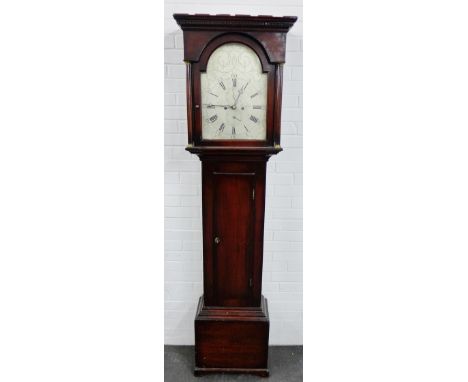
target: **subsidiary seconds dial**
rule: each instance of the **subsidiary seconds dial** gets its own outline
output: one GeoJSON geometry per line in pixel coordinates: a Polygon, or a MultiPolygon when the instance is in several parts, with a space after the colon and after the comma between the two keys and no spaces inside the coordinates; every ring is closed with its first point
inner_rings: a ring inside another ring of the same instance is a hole
{"type": "Polygon", "coordinates": [[[239,43],[228,43],[219,47],[213,52],[208,61],[206,73],[201,73],[202,119],[202,138],[209,140],[223,139],[228,140],[266,140],[266,113],[267,79],[263,72],[259,58],[251,48],[239,43]]]}

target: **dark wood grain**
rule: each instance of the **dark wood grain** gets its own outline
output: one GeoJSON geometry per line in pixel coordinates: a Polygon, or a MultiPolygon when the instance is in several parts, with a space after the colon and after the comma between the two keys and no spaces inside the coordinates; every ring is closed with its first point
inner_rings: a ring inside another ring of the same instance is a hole
{"type": "Polygon", "coordinates": [[[261,306],[257,308],[212,308],[204,306],[203,295],[199,301],[195,323],[195,360],[196,366],[195,371],[196,375],[221,372],[251,373],[261,376],[268,376],[268,352],[269,320],[267,302],[262,296],[261,306]]]}
{"type": "Polygon", "coordinates": [[[287,32],[297,20],[297,16],[281,16],[261,15],[257,16],[245,15],[235,15],[219,14],[215,15],[203,14],[198,14],[176,13],[173,16],[183,31],[192,30],[218,30],[222,31],[237,30],[257,30],[261,32],[287,32]]]}
{"type": "Polygon", "coordinates": [[[271,63],[285,63],[285,57],[286,34],[296,21],[298,17],[292,16],[276,17],[272,16],[228,15],[204,15],[174,14],[174,18],[184,32],[184,61],[198,61],[201,53],[207,44],[213,39],[227,32],[237,32],[253,38],[258,41],[261,41],[271,63]]]}
{"type": "MultiPolygon", "coordinates": [[[[273,105],[274,109],[274,121],[281,121],[281,111],[282,99],[283,77],[283,65],[277,65],[275,73],[275,97],[273,105]]],[[[281,123],[277,123],[275,127],[274,132],[273,142],[274,146],[280,146],[281,130],[281,123]]]]}
{"type": "Polygon", "coordinates": [[[215,261],[213,271],[215,280],[216,300],[215,305],[228,307],[233,306],[248,306],[252,304],[251,290],[252,274],[252,255],[254,212],[252,197],[255,185],[255,173],[221,172],[212,172],[214,178],[213,223],[215,239],[220,242],[214,244],[213,256],[215,261]]]}
{"type": "Polygon", "coordinates": [[[188,143],[193,142],[193,133],[192,129],[193,125],[193,118],[194,110],[193,106],[192,83],[192,65],[188,63],[186,65],[186,88],[187,110],[187,115],[188,137],[188,143]]]}

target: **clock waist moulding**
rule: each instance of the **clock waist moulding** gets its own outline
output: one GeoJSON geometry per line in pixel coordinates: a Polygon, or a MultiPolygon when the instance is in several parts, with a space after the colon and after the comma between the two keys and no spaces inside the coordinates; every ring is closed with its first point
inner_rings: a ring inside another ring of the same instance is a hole
{"type": "Polygon", "coordinates": [[[261,293],[262,277],[266,166],[268,159],[282,150],[280,144],[282,85],[283,66],[285,62],[286,34],[298,18],[293,16],[279,17],[266,16],[228,15],[174,14],[174,18],[183,31],[187,102],[188,151],[199,156],[202,167],[203,265],[204,294],[200,297],[195,318],[195,375],[218,372],[252,373],[268,377],[268,354],[269,320],[267,301],[261,293]]]}

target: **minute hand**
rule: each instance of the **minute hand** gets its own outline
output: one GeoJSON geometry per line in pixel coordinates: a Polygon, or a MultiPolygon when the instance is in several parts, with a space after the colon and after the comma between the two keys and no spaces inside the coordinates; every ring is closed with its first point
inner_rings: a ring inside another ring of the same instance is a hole
{"type": "Polygon", "coordinates": [[[239,90],[237,98],[236,98],[233,106],[234,108],[237,104],[238,100],[240,97],[240,96],[244,91],[248,85],[250,81],[249,81],[239,90]]]}

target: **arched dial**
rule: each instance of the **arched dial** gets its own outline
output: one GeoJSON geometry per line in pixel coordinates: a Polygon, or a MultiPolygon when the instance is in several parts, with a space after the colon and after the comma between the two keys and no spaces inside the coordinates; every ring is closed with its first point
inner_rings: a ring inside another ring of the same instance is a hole
{"type": "Polygon", "coordinates": [[[226,43],[215,50],[211,55],[208,61],[206,73],[201,73],[202,125],[202,138],[208,140],[266,140],[266,134],[267,74],[263,73],[260,61],[256,53],[250,48],[243,44],[237,43],[226,43]]]}

